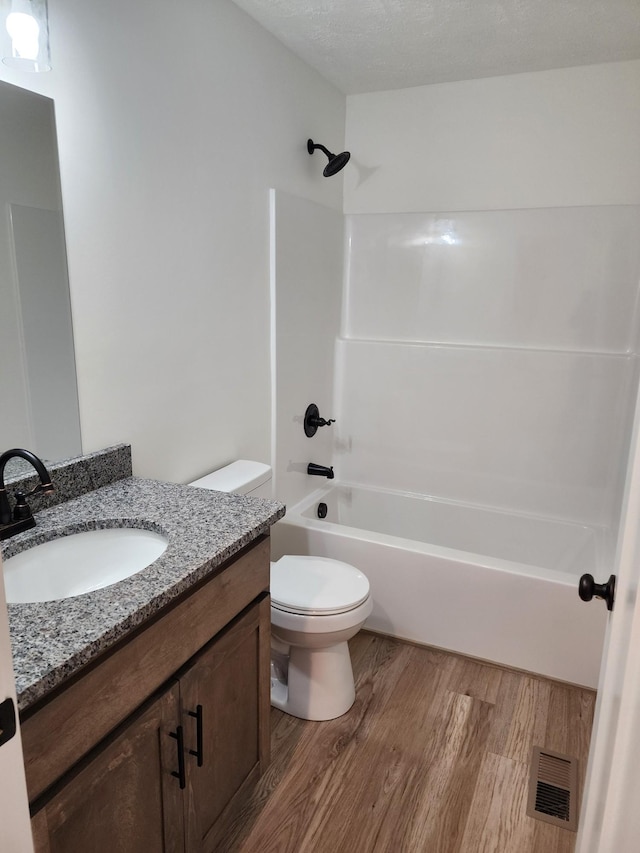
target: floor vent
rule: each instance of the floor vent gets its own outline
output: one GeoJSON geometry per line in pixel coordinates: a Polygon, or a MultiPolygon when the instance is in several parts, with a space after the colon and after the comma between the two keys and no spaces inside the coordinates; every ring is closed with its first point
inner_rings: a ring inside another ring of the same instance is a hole
{"type": "Polygon", "coordinates": [[[545,821],[572,831],[577,831],[577,759],[534,746],[532,755],[527,808],[527,814],[534,818],[545,821]]]}

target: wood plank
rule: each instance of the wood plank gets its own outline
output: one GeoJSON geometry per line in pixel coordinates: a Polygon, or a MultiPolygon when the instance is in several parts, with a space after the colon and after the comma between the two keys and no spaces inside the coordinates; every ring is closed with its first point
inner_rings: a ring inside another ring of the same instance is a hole
{"type": "Polygon", "coordinates": [[[320,797],[319,782],[327,784],[342,755],[351,753],[352,745],[369,742],[369,726],[377,720],[377,709],[385,705],[405,667],[403,644],[376,638],[369,646],[367,655],[361,660],[356,687],[356,701],[349,713],[333,721],[310,723],[273,710],[272,762],[231,829],[220,850],[242,850],[246,844],[253,850],[299,853],[301,836],[310,823],[320,797]]]}
{"type": "Polygon", "coordinates": [[[412,850],[427,850],[434,853],[447,853],[456,849],[462,837],[469,809],[473,800],[477,777],[482,763],[493,706],[469,696],[449,692],[444,706],[434,725],[439,737],[433,739],[429,756],[416,770],[413,778],[410,805],[405,821],[387,825],[385,834],[381,833],[376,842],[375,851],[412,850]]]}
{"type": "Polygon", "coordinates": [[[31,802],[129,715],[259,594],[269,586],[269,538],[263,537],[195,590],[183,598],[159,618],[139,630],[128,640],[107,653],[42,707],[21,723],[28,793],[31,802]]]}
{"type": "Polygon", "coordinates": [[[533,842],[536,822],[525,815],[528,774],[527,766],[509,757],[487,753],[479,774],[473,801],[461,843],[456,853],[520,853],[533,852],[533,842]]]}
{"type": "Polygon", "coordinates": [[[459,656],[452,657],[453,668],[448,687],[452,692],[472,697],[491,704],[495,705],[502,691],[503,685],[504,671],[497,667],[492,667],[477,661],[459,656]]]}
{"type": "Polygon", "coordinates": [[[575,834],[528,817],[525,812],[531,746],[535,744],[576,754],[585,764],[594,704],[594,693],[505,668],[363,632],[350,643],[356,686],[356,704],[344,717],[323,723],[305,722],[272,709],[272,763],[219,849],[231,853],[446,853],[573,853],[575,834]]]}
{"type": "Polygon", "coordinates": [[[538,678],[523,676],[520,681],[510,728],[504,750],[501,754],[506,757],[527,765],[530,760],[533,746],[543,746],[546,734],[551,688],[551,683],[538,678]]]}
{"type": "Polygon", "coordinates": [[[576,838],[576,833],[561,828],[542,821],[534,821],[535,825],[531,849],[531,853],[574,853],[576,838]]]}
{"type": "Polygon", "coordinates": [[[447,713],[442,719],[439,731],[443,733],[443,743],[437,750],[425,779],[420,789],[420,803],[413,816],[411,833],[407,839],[407,849],[419,849],[432,850],[437,853],[453,850],[458,846],[461,840],[483,758],[490,725],[493,708],[491,704],[467,695],[451,693],[447,713]]]}
{"type": "Polygon", "coordinates": [[[506,755],[507,746],[512,729],[513,717],[517,707],[518,698],[521,687],[522,674],[511,670],[504,670],[501,676],[500,687],[495,703],[491,731],[487,745],[487,751],[502,755],[506,755]]]}
{"type": "Polygon", "coordinates": [[[415,647],[407,646],[399,659],[404,661],[404,671],[377,716],[362,728],[369,736],[357,738],[335,766],[301,841],[313,850],[320,844],[327,849],[352,849],[357,845],[364,850],[399,850],[399,842],[409,829],[398,822],[398,817],[415,813],[415,803],[421,784],[439,747],[434,734],[438,729],[437,720],[446,714],[447,693],[437,689],[438,682],[446,682],[451,673],[441,653],[426,655],[415,647]],[[379,768],[378,772],[363,772],[366,768],[379,768]],[[344,795],[344,785],[349,789],[348,799],[344,795]]]}
{"type": "Polygon", "coordinates": [[[594,704],[592,691],[571,688],[566,685],[551,683],[550,687],[548,719],[543,744],[546,748],[578,758],[578,773],[580,796],[583,789],[586,772],[586,761],[593,722],[594,704]]]}

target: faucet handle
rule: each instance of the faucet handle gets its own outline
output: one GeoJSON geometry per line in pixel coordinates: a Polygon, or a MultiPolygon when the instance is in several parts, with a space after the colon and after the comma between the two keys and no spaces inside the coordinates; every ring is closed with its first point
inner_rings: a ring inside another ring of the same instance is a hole
{"type": "Polygon", "coordinates": [[[325,419],[320,416],[318,406],[315,404],[310,404],[306,410],[304,418],[304,430],[307,437],[312,437],[316,432],[319,427],[327,426],[335,423],[335,419],[325,419]]]}
{"type": "MultiPolygon", "coordinates": [[[[39,483],[30,491],[25,494],[24,497],[28,497],[39,494],[48,494],[52,493],[55,489],[54,485],[50,482],[46,483],[39,483]]],[[[24,494],[22,493],[16,493],[16,499],[19,494],[24,494]]]]}
{"type": "MultiPolygon", "coordinates": [[[[16,502],[13,511],[13,521],[19,521],[31,518],[32,514],[31,509],[26,499],[28,495],[25,493],[19,491],[15,493],[16,502]]],[[[33,494],[33,492],[29,492],[28,494],[33,494]]]]}
{"type": "Polygon", "coordinates": [[[38,494],[49,494],[54,491],[53,483],[38,483],[33,489],[28,492],[17,491],[13,494],[16,500],[12,515],[13,521],[19,521],[32,518],[32,511],[27,501],[27,498],[38,494]]]}

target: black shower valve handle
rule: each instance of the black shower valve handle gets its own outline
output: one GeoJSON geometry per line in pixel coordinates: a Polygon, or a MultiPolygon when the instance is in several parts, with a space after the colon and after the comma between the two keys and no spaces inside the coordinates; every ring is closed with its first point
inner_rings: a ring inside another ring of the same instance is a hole
{"type": "Polygon", "coordinates": [[[327,419],[320,417],[318,406],[313,403],[307,407],[304,418],[304,430],[307,437],[312,437],[320,427],[328,426],[336,422],[335,419],[327,419]]]}

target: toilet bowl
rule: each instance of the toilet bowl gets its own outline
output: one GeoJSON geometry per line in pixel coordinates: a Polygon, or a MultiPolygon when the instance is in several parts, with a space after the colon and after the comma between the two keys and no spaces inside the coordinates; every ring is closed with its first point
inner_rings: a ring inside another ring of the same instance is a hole
{"type": "Polygon", "coordinates": [[[271,565],[271,594],[272,658],[271,701],[274,706],[294,716],[309,720],[330,720],[347,712],[356,698],[348,642],[360,629],[372,611],[368,579],[352,565],[326,558],[287,555],[271,565]]]}
{"type": "MultiPolygon", "coordinates": [[[[355,567],[337,560],[321,557],[286,555],[271,564],[271,617],[272,639],[271,670],[271,705],[298,718],[317,721],[333,719],[347,712],[355,700],[355,688],[348,645],[348,641],[359,631],[373,609],[367,577],[355,567]]],[[[271,468],[261,463],[239,460],[190,484],[197,487],[271,498],[271,468]]]]}

